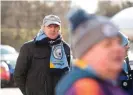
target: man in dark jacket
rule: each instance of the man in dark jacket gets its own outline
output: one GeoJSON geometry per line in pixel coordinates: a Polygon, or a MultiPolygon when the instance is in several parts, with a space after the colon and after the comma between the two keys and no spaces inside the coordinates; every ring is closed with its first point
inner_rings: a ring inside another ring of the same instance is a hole
{"type": "Polygon", "coordinates": [[[61,36],[60,34],[60,30],[61,22],[59,17],[55,15],[48,15],[43,19],[43,23],[41,28],[34,40],[30,41],[26,43],[21,47],[19,57],[18,57],[16,66],[14,76],[15,81],[20,89],[24,95],[54,95],[54,89],[56,84],[62,75],[63,75],[70,70],[70,49],[68,45],[63,41],[61,36]]]}

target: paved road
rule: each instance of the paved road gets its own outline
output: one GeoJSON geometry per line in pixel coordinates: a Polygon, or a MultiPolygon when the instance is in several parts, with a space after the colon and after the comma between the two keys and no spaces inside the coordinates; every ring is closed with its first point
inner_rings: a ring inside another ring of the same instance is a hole
{"type": "Polygon", "coordinates": [[[0,90],[0,95],[23,95],[18,88],[3,88],[1,89],[0,90]]]}

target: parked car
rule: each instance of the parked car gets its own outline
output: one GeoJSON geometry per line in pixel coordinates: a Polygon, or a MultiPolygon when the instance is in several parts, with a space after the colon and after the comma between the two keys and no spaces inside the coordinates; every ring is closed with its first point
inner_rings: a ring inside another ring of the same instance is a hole
{"type": "Polygon", "coordinates": [[[18,52],[15,50],[16,49],[8,45],[0,45],[1,57],[1,61],[4,61],[8,66],[10,74],[10,79],[9,86],[14,86],[14,84],[13,75],[16,63],[18,55],[18,52]]]}
{"type": "Polygon", "coordinates": [[[133,7],[128,7],[130,8],[127,8],[115,14],[111,19],[114,23],[115,24],[119,27],[121,32],[122,32],[126,35],[131,39],[133,40],[133,23],[132,25],[133,19],[133,7]]]}
{"type": "Polygon", "coordinates": [[[5,63],[7,62],[1,61],[0,62],[0,73],[1,77],[0,78],[1,82],[1,86],[2,88],[7,86],[9,84],[10,80],[10,72],[7,64],[5,63]]]}

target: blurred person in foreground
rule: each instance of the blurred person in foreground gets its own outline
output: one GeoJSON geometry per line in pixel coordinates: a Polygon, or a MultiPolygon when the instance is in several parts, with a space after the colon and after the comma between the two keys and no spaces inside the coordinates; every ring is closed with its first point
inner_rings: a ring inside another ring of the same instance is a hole
{"type": "Polygon", "coordinates": [[[115,85],[117,84],[112,82],[112,81],[116,81],[121,70],[123,65],[123,61],[125,56],[125,50],[123,46],[122,48],[122,37],[120,34],[119,30],[106,18],[88,14],[83,10],[82,9],[78,9],[69,13],[69,19],[71,26],[72,38],[72,51],[74,55],[73,56],[77,58],[74,64],[74,66],[71,72],[62,78],[62,79],[59,83],[56,88],[56,95],[128,95],[119,87],[115,85]]]}
{"type": "Polygon", "coordinates": [[[127,36],[122,33],[121,32],[122,38],[123,42],[122,40],[122,45],[125,49],[126,53],[125,58],[123,65],[123,68],[121,72],[119,77],[118,78],[118,83],[121,87],[122,89],[126,91],[129,95],[132,95],[133,93],[133,82],[132,77],[133,79],[130,65],[129,63],[128,52],[128,51],[130,47],[129,46],[129,41],[127,36]]]}
{"type": "Polygon", "coordinates": [[[70,48],[62,38],[61,33],[61,21],[59,17],[55,15],[48,15],[43,19],[43,23],[40,30],[35,38],[31,41],[27,42],[21,47],[20,52],[15,69],[14,77],[15,81],[20,89],[24,95],[54,95],[54,89],[56,84],[62,75],[69,71],[70,67],[70,48]]]}

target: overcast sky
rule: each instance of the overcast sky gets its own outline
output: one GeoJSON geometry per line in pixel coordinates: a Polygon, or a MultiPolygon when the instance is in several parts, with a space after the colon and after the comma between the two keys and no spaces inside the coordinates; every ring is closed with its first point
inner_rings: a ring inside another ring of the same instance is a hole
{"type": "Polygon", "coordinates": [[[72,0],[72,6],[77,5],[84,9],[90,13],[92,13],[96,12],[97,8],[97,6],[98,0],[72,0]]]}

